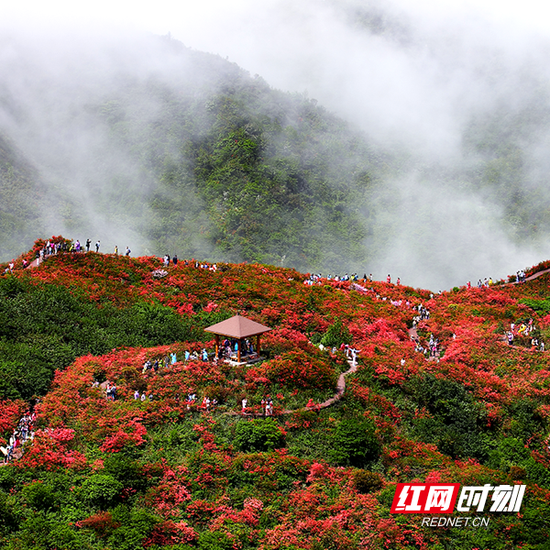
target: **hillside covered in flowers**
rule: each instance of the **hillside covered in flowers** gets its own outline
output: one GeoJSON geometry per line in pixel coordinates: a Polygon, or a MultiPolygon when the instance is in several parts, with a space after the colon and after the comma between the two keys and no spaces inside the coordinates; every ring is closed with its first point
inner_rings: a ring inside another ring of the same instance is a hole
{"type": "Polygon", "coordinates": [[[11,455],[0,468],[0,547],[12,550],[41,549],[114,549],[235,550],[471,549],[546,549],[550,521],[550,455],[548,423],[550,412],[550,321],[549,276],[546,262],[527,270],[527,282],[501,281],[486,287],[463,287],[440,293],[361,278],[341,281],[259,264],[210,264],[189,259],[165,266],[160,258],[57,251],[37,266],[30,265],[46,242],[37,240],[35,248],[17,259],[13,267],[2,264],[0,285],[0,446],[11,455]],[[434,527],[423,524],[422,515],[389,513],[398,483],[458,483],[465,486],[526,485],[519,513],[484,512],[486,527],[434,527]],[[203,329],[238,314],[272,328],[262,338],[261,361],[236,365],[214,360],[214,336],[203,329]],[[346,373],[344,392],[337,391],[340,374],[346,373]]]}

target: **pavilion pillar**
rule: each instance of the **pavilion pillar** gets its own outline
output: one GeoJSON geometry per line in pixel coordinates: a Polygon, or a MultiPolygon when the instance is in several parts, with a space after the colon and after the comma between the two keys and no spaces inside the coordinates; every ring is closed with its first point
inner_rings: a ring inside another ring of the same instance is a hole
{"type": "Polygon", "coordinates": [[[216,339],[215,350],[215,354],[216,352],[215,358],[217,359],[219,356],[219,348],[220,338],[219,334],[214,335],[216,336],[215,341],[216,339]]]}
{"type": "Polygon", "coordinates": [[[240,339],[238,339],[238,344],[237,357],[239,364],[241,361],[241,350],[242,340],[240,339]]]}
{"type": "Polygon", "coordinates": [[[257,341],[256,350],[259,358],[261,350],[260,349],[260,339],[261,335],[259,333],[257,336],[257,341]]]}

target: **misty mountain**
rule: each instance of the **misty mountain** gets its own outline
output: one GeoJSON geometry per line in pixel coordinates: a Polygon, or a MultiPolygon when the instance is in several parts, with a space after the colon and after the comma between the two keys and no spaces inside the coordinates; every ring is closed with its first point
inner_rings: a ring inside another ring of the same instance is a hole
{"type": "Polygon", "coordinates": [[[13,144],[0,136],[0,253],[3,258],[20,255],[20,245],[27,246],[29,241],[37,234],[44,230],[41,220],[40,212],[47,202],[47,195],[36,170],[30,165],[13,144]]]}
{"type": "MultiPolygon", "coordinates": [[[[550,223],[550,196],[546,191],[549,102],[547,80],[536,59],[519,50],[516,60],[495,46],[482,43],[474,56],[465,50],[472,44],[453,27],[445,36],[378,2],[361,6],[349,1],[341,7],[346,32],[355,37],[357,50],[349,52],[350,63],[361,62],[342,79],[360,83],[365,96],[361,108],[348,113],[354,124],[344,121],[305,93],[285,93],[220,56],[194,50],[169,37],[135,35],[5,36],[0,46],[0,61],[7,76],[0,85],[1,186],[0,227],[0,258],[9,259],[40,235],[62,234],[75,238],[101,240],[103,251],[130,246],[134,254],[171,254],[222,261],[253,261],[324,272],[373,272],[378,279],[389,273],[426,286],[451,285],[523,266],[542,245],[550,223]],[[391,110],[379,93],[396,79],[403,81],[404,91],[387,88],[394,106],[391,110]]],[[[342,113],[359,104],[347,93],[341,96],[342,113]]]]}
{"type": "MultiPolygon", "coordinates": [[[[20,196],[42,189],[57,196],[42,208],[19,200],[26,209],[18,215],[19,233],[30,241],[36,227],[81,238],[99,238],[107,245],[130,246],[134,252],[290,265],[304,269],[344,269],[362,265],[368,258],[362,243],[373,227],[365,213],[379,161],[358,133],[308,98],[271,89],[259,76],[253,77],[234,64],[213,55],[193,51],[168,38],[147,37],[140,42],[117,43],[114,52],[89,57],[89,51],[54,52],[58,57],[39,60],[43,52],[19,50],[12,43],[10,78],[2,86],[1,132],[22,150],[21,156],[5,156],[6,173],[33,166],[20,188],[20,196]]],[[[2,215],[5,259],[17,245],[17,234],[9,229],[10,209],[2,215]]],[[[2,181],[3,188],[10,188],[7,175],[2,181]]]]}

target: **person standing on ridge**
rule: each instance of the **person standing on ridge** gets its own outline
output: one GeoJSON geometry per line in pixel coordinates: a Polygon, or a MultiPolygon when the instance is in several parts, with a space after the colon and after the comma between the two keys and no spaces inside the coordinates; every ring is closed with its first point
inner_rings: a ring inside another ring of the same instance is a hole
{"type": "Polygon", "coordinates": [[[392,275],[388,274],[387,279],[387,283],[390,284],[391,282],[391,276],[392,275]]]}
{"type": "Polygon", "coordinates": [[[90,249],[91,241],[89,238],[86,241],[86,252],[88,253],[90,249]]]}
{"type": "Polygon", "coordinates": [[[96,253],[99,253],[100,246],[100,242],[99,240],[95,243],[96,253]]]}
{"type": "Polygon", "coordinates": [[[114,250],[114,254],[117,255],[118,255],[118,247],[119,246],[115,245],[114,250]]]}
{"type": "Polygon", "coordinates": [[[130,256],[131,251],[127,245],[125,255],[128,256],[130,256]]]}

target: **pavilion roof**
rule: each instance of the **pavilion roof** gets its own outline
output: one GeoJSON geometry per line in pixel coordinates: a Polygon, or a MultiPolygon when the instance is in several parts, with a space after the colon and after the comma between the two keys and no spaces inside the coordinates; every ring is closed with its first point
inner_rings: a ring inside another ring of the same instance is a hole
{"type": "Polygon", "coordinates": [[[204,329],[207,332],[240,339],[264,333],[273,329],[239,315],[232,316],[233,317],[204,329]]]}

